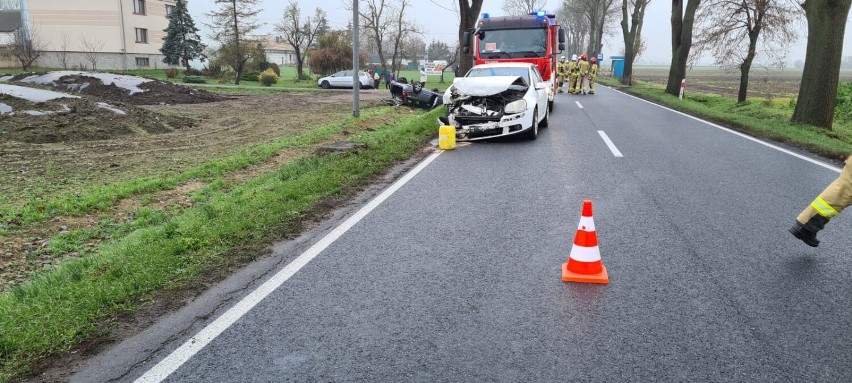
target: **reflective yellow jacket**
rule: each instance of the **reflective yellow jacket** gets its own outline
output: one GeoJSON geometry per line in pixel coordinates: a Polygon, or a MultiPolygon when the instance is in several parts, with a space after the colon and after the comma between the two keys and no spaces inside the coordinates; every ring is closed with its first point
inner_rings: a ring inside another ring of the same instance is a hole
{"type": "Polygon", "coordinates": [[[589,73],[589,62],[582,59],[579,63],[579,71],[582,76],[587,76],[589,73]]]}

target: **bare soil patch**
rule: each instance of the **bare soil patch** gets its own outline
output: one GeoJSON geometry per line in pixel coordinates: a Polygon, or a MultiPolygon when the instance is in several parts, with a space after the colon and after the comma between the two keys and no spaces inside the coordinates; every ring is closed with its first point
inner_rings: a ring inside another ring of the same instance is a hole
{"type": "MultiPolygon", "coordinates": [[[[173,174],[215,158],[281,137],[299,134],[348,116],[351,112],[351,94],[293,95],[241,96],[210,104],[164,105],[136,108],[138,112],[168,120],[189,121],[187,127],[158,134],[105,134],[101,140],[69,141],[42,143],[0,139],[0,161],[5,162],[0,172],[0,191],[12,203],[21,204],[28,198],[39,198],[93,184],[105,184],[145,176],[173,174]]],[[[202,180],[190,180],[173,189],[142,196],[134,196],[121,200],[110,211],[100,211],[81,217],[60,217],[26,226],[8,217],[0,223],[12,232],[0,236],[0,291],[26,280],[35,272],[52,267],[67,258],[85,255],[77,253],[51,255],[44,251],[53,235],[70,231],[93,229],[104,219],[119,223],[133,218],[134,212],[142,206],[177,214],[193,205],[189,194],[207,185],[202,180]]],[[[289,160],[311,152],[312,148],[297,148],[278,153],[267,161],[229,174],[223,179],[227,182],[239,182],[276,169],[289,160]]],[[[363,119],[342,134],[331,137],[330,141],[344,139],[346,135],[391,121],[394,116],[380,116],[370,119],[363,119]]],[[[364,107],[379,105],[381,94],[364,95],[364,107]]],[[[85,244],[82,253],[96,249],[106,238],[95,238],[85,244]]],[[[409,113],[408,108],[400,108],[398,113],[409,113]]],[[[103,122],[90,124],[98,128],[103,122]]]]}

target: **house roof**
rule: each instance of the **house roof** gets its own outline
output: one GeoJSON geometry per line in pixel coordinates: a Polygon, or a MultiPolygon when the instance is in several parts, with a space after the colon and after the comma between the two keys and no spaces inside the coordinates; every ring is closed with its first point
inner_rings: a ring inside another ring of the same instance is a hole
{"type": "Polygon", "coordinates": [[[5,32],[13,32],[21,27],[21,12],[17,10],[13,11],[7,11],[3,10],[5,11],[0,11],[0,33],[5,32]]]}
{"type": "Polygon", "coordinates": [[[295,50],[292,46],[283,39],[279,38],[265,36],[262,41],[263,46],[265,51],[282,52],[294,52],[295,50]]]}

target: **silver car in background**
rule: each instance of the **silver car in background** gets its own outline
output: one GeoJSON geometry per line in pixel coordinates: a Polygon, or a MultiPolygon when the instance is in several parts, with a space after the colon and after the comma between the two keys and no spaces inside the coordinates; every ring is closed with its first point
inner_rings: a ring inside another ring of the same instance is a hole
{"type": "MultiPolygon", "coordinates": [[[[317,86],[324,89],[335,88],[352,88],[353,80],[353,70],[345,70],[343,71],[337,72],[329,76],[321,78],[317,81],[317,86]]],[[[373,87],[374,83],[372,78],[368,73],[361,71],[359,76],[360,88],[364,89],[373,87]]]]}

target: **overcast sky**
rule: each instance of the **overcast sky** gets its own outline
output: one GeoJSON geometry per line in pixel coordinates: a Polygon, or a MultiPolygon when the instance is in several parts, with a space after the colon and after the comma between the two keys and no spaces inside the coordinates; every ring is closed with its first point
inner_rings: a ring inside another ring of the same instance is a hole
{"type": "MultiPolygon", "coordinates": [[[[426,30],[425,41],[438,40],[450,43],[457,38],[458,16],[452,9],[458,4],[458,0],[414,0],[409,17],[426,30]]],[[[663,0],[652,0],[646,12],[643,34],[647,40],[647,50],[641,59],[640,63],[668,65],[671,57],[671,31],[670,22],[671,2],[663,0]]],[[[339,29],[345,28],[352,16],[352,12],[345,9],[343,4],[351,4],[351,0],[344,1],[340,0],[297,0],[304,16],[311,15],[318,6],[326,11],[332,28],[339,29]]],[[[260,21],[266,24],[260,33],[272,33],[274,25],[280,21],[288,0],[261,0],[258,8],[263,9],[260,21]]],[[[215,7],[213,0],[188,0],[190,12],[204,34],[203,38],[208,38],[204,23],[209,22],[206,13],[215,7]]],[[[787,61],[791,63],[797,60],[804,60],[806,43],[804,23],[799,40],[789,46],[790,50],[787,61]]],[[[623,43],[619,32],[618,36],[605,37],[604,56],[618,55],[622,49],[623,43]]],[[[502,0],[485,0],[482,11],[487,12],[494,16],[502,15],[502,0]]],[[[852,40],[848,25],[844,42],[844,56],[852,54],[852,40]]],[[[549,0],[546,9],[553,12],[559,7],[560,0],[549,0]]],[[[617,23],[621,20],[613,20],[612,23],[617,23]]]]}

